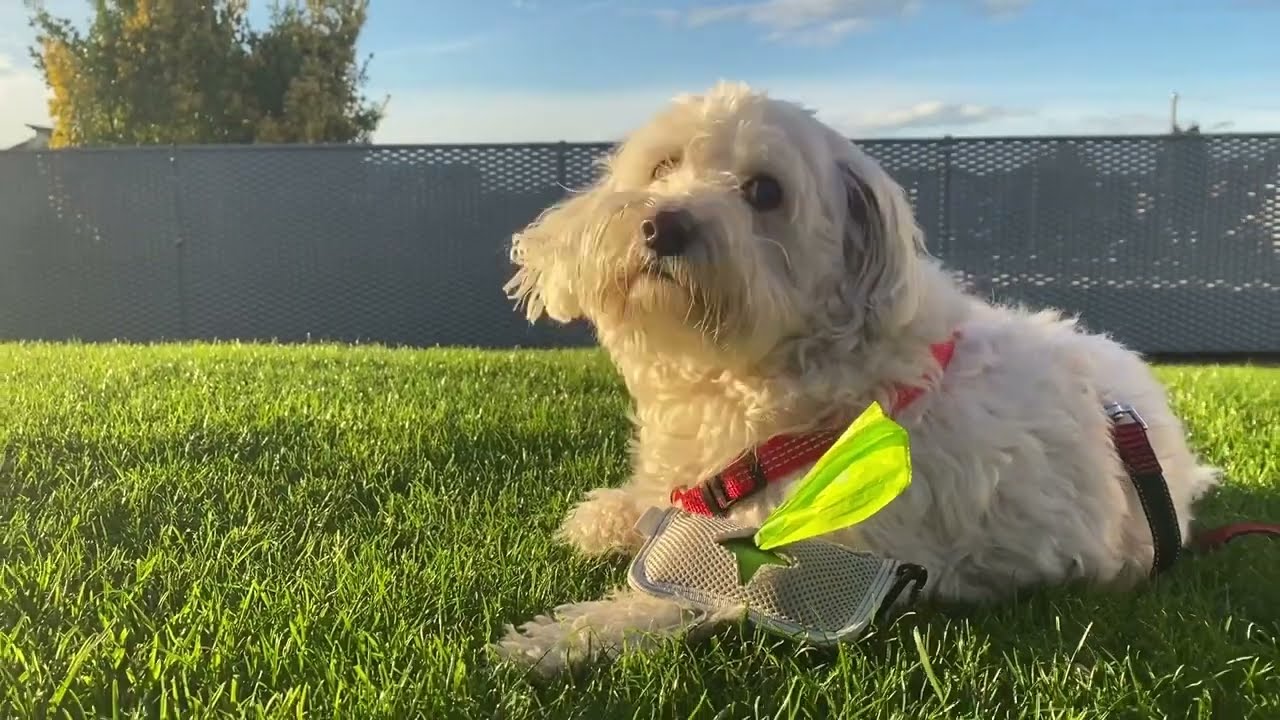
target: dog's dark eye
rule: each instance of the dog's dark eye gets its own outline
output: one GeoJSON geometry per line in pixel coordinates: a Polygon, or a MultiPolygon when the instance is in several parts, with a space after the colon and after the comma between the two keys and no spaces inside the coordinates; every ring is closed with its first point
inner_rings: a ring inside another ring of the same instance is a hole
{"type": "Polygon", "coordinates": [[[670,173],[678,167],[680,161],[680,157],[668,157],[659,162],[653,169],[651,175],[651,180],[658,180],[670,173]]]}
{"type": "Polygon", "coordinates": [[[783,203],[783,193],[780,183],[772,176],[761,174],[748,179],[742,186],[741,190],[745,201],[758,211],[768,211],[776,209],[783,203]]]}

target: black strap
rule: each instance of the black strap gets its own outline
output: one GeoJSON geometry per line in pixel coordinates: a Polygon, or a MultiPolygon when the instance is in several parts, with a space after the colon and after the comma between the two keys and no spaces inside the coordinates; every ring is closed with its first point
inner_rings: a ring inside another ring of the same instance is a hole
{"type": "Polygon", "coordinates": [[[1148,438],[1146,423],[1134,409],[1125,405],[1113,404],[1106,407],[1112,422],[1112,435],[1116,451],[1124,465],[1137,494],[1147,520],[1152,536],[1154,552],[1152,574],[1156,575],[1169,569],[1179,557],[1182,549],[1182,538],[1178,519],[1161,466],[1148,438]]]}
{"type": "Polygon", "coordinates": [[[922,566],[910,563],[902,563],[896,569],[894,582],[887,592],[877,609],[873,622],[881,623],[889,616],[896,601],[910,583],[912,587],[905,604],[909,606],[915,604],[928,578],[927,570],[922,566]]]}

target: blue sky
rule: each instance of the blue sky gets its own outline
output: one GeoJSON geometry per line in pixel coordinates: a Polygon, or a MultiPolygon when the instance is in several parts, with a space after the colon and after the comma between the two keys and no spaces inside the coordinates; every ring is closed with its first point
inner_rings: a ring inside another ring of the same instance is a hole
{"type": "MultiPolygon", "coordinates": [[[[1280,0],[718,0],[712,1],[452,0],[373,0],[361,48],[373,55],[368,92],[390,100],[378,142],[464,142],[617,139],[674,94],[704,88],[719,79],[743,80],[816,109],[823,119],[856,137],[1069,133],[1147,133],[1167,130],[1170,91],[1181,93],[1181,119],[1200,122],[1206,130],[1280,131],[1280,54],[1274,38],[1280,26],[1280,0]]],[[[0,0],[0,147],[25,137],[24,123],[45,121],[44,90],[23,49],[30,40],[21,0],[0,0]]],[[[48,0],[55,9],[72,17],[85,17],[86,0],[48,0]]],[[[267,0],[250,0],[256,19],[265,16],[267,0]]]]}

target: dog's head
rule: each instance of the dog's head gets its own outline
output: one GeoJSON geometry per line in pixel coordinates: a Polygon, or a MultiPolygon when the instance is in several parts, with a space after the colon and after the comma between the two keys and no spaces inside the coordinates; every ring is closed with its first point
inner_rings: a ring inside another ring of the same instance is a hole
{"type": "Polygon", "coordinates": [[[563,323],[585,317],[607,336],[636,338],[657,346],[680,344],[681,353],[693,348],[753,363],[789,341],[819,339],[857,343],[891,330],[914,312],[921,237],[902,189],[870,158],[803,108],[736,85],[720,84],[705,94],[681,97],[629,137],[606,162],[606,172],[597,183],[551,207],[513,239],[512,260],[519,267],[505,289],[524,304],[531,322],[544,313],[563,323]]]}

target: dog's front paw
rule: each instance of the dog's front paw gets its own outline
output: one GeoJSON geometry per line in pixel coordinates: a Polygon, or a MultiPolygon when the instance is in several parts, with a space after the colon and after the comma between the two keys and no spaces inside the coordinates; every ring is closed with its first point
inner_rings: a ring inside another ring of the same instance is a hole
{"type": "Polygon", "coordinates": [[[704,613],[694,608],[627,588],[612,591],[605,599],[559,605],[550,614],[540,615],[518,627],[506,625],[503,637],[488,647],[498,659],[514,664],[547,678],[591,664],[612,661],[625,652],[652,652],[669,640],[689,633],[706,620],[704,613]]]}
{"type": "Polygon", "coordinates": [[[612,554],[628,554],[639,549],[643,539],[634,526],[645,509],[630,492],[619,488],[600,488],[590,492],[586,499],[572,509],[560,527],[557,536],[558,540],[589,556],[612,554]]]}
{"type": "Polygon", "coordinates": [[[540,615],[518,627],[507,625],[503,637],[491,646],[490,650],[501,660],[526,668],[535,674],[547,678],[566,672],[600,655],[607,655],[610,649],[594,638],[589,627],[576,627],[573,623],[565,622],[548,615],[540,615]]]}

